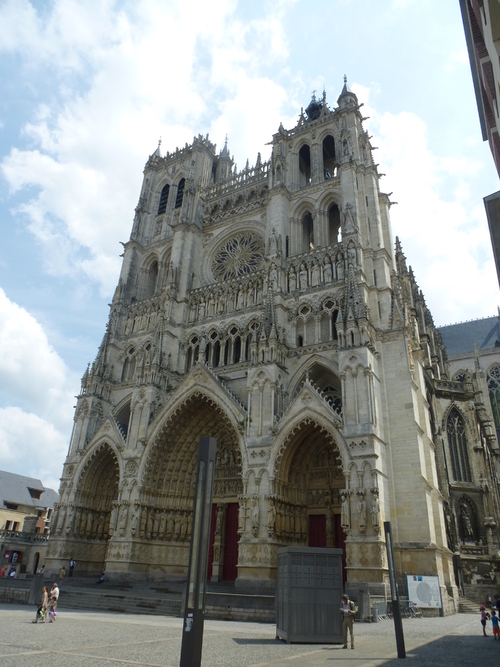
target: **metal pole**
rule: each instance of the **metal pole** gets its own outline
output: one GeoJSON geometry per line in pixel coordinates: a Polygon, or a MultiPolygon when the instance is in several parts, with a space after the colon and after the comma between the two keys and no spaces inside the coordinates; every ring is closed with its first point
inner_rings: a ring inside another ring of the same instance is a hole
{"type": "Polygon", "coordinates": [[[391,524],[388,520],[384,526],[390,583],[393,615],[395,630],[398,658],[406,658],[404,638],[397,583],[392,534],[391,524]]]}
{"type": "Polygon", "coordinates": [[[186,603],[185,607],[180,662],[180,667],[197,667],[201,665],[207,573],[211,518],[212,496],[216,448],[216,440],[211,437],[200,437],[197,469],[188,573],[186,603]]]}

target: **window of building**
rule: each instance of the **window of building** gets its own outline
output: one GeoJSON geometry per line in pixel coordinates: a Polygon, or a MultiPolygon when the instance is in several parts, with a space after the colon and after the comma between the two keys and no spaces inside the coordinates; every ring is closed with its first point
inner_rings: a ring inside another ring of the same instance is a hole
{"type": "Polygon", "coordinates": [[[337,204],[332,204],[328,211],[328,244],[331,245],[340,242],[341,238],[341,224],[340,213],[339,208],[337,204]]]}
{"type": "Polygon", "coordinates": [[[467,446],[465,431],[465,424],[463,419],[457,410],[453,408],[449,415],[447,423],[447,429],[448,439],[452,469],[452,474],[455,481],[461,481],[468,482],[472,481],[467,446]]]}
{"type": "Polygon", "coordinates": [[[131,404],[129,400],[126,405],[122,407],[118,413],[115,418],[118,425],[123,435],[125,440],[126,440],[128,432],[131,413],[131,404]]]}
{"type": "Polygon", "coordinates": [[[177,192],[175,204],[175,208],[179,208],[182,206],[183,196],[184,187],[185,183],[185,179],[183,177],[179,182],[178,186],[177,187],[177,192]]]}
{"type": "Polygon", "coordinates": [[[170,185],[166,184],[163,188],[161,192],[157,216],[162,214],[165,213],[167,205],[169,193],[170,185]]]}
{"type": "Polygon", "coordinates": [[[18,509],[18,504],[15,504],[4,501],[4,505],[7,509],[11,510],[15,510],[14,511],[18,509]]]}
{"type": "Polygon", "coordinates": [[[303,240],[302,245],[302,252],[308,252],[314,249],[314,236],[313,221],[311,213],[308,212],[304,214],[302,221],[302,236],[303,240]]]}
{"type": "Polygon", "coordinates": [[[30,496],[34,499],[40,499],[41,497],[42,491],[38,489],[35,489],[28,487],[28,492],[29,490],[30,496]]]}
{"type": "Polygon", "coordinates": [[[323,141],[323,164],[324,176],[325,180],[333,177],[335,168],[335,141],[332,135],[328,135],[323,141]]]}
{"type": "Polygon", "coordinates": [[[311,184],[311,163],[310,148],[306,143],[299,151],[299,170],[300,186],[303,187],[311,184]]]}
{"type": "Polygon", "coordinates": [[[147,273],[147,282],[145,292],[145,298],[148,299],[155,295],[156,290],[158,275],[158,261],[153,261],[147,273]]]}
{"type": "Polygon", "coordinates": [[[500,442],[500,366],[494,365],[496,366],[491,367],[487,375],[487,384],[489,392],[489,396],[496,428],[497,436],[500,442]]]}

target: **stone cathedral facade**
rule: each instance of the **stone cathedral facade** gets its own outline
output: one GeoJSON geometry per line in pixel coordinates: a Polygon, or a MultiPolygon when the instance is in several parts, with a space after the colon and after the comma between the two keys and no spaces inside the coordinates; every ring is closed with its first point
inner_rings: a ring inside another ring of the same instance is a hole
{"type": "Polygon", "coordinates": [[[218,439],[209,566],[211,581],[235,580],[238,590],[273,588],[280,545],[336,546],[344,549],[346,586],[351,592],[368,587],[373,594],[385,594],[388,584],[383,522],[391,520],[399,570],[408,574],[439,575],[446,611],[454,610],[457,598],[457,555],[468,543],[471,557],[486,560],[493,573],[498,547],[497,440],[481,370],[452,381],[443,343],[398,242],[391,236],[389,195],[380,192],[379,175],[357,97],[345,84],[334,109],[314,97],[291,131],[281,125],[272,139],[272,158],[237,172],[227,145],[219,153],[207,136],[162,157],[159,148],[147,161],[130,239],[124,246],[123,264],[104,337],[96,358],[83,377],[50,540],[48,568],[54,570],[73,556],[81,572],[97,573],[105,569],[109,576],[185,577],[187,568],[198,439],[208,434],[218,439]],[[449,486],[455,481],[464,488],[452,495],[449,486]]]}

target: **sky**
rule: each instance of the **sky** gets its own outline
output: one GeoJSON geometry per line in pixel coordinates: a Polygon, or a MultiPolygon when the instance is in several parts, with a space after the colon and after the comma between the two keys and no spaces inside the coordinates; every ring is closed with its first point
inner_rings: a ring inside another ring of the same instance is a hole
{"type": "Polygon", "coordinates": [[[0,468],[41,479],[47,487],[57,488],[72,429],[75,400],[86,364],[94,359],[107,322],[108,306],[119,276],[122,245],[129,237],[145,164],[161,138],[163,151],[174,150],[202,133],[222,148],[226,134],[239,168],[254,163],[258,152],[269,158],[269,141],[281,122],[290,130],[316,90],[334,108],[346,75],[360,102],[381,174],[381,190],[392,193],[392,234],[398,235],[437,325],[495,315],[500,299],[482,197],[500,189],[488,144],[482,141],[458,0],[226,0],[0,0],[0,468]]]}

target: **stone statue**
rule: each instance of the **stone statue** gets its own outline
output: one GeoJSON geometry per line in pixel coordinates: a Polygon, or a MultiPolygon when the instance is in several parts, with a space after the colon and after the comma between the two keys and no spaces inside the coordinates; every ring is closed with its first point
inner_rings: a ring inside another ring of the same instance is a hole
{"type": "Polygon", "coordinates": [[[332,510],[330,506],[328,506],[326,513],[326,535],[327,539],[333,536],[333,515],[332,510]]]}
{"type": "Polygon", "coordinates": [[[65,521],[66,515],[66,510],[67,512],[66,506],[61,506],[61,508],[59,512],[58,521],[56,530],[57,534],[61,534],[62,532],[65,521]]]}
{"type": "Polygon", "coordinates": [[[269,254],[272,255],[276,255],[278,250],[277,245],[277,239],[275,229],[273,228],[271,236],[269,242],[269,254]]]}
{"type": "Polygon", "coordinates": [[[302,263],[300,267],[299,277],[300,285],[300,289],[302,290],[306,290],[308,286],[308,273],[304,263],[302,263]]]}
{"type": "Polygon", "coordinates": [[[312,287],[316,287],[319,286],[320,282],[320,269],[318,263],[316,259],[313,261],[313,265],[311,275],[311,283],[312,287]]]}
{"type": "Polygon", "coordinates": [[[350,527],[349,510],[349,497],[347,492],[343,491],[341,494],[341,525],[346,533],[350,527]]]}
{"type": "Polygon", "coordinates": [[[94,517],[93,512],[89,511],[87,515],[87,521],[86,528],[85,532],[87,537],[90,537],[92,531],[93,519],[94,517]]]}
{"type": "Polygon", "coordinates": [[[460,517],[464,540],[465,541],[475,541],[475,533],[473,525],[473,521],[471,515],[470,509],[465,501],[460,502],[460,517]]]}
{"type": "Polygon", "coordinates": [[[134,508],[131,521],[131,533],[134,538],[136,534],[139,527],[139,521],[140,507],[138,503],[134,504],[134,508]]]}
{"type": "Polygon", "coordinates": [[[161,512],[161,516],[159,528],[159,538],[163,538],[165,534],[166,525],[167,521],[167,516],[165,512],[161,512]]]}
{"type": "Polygon", "coordinates": [[[75,511],[74,505],[70,505],[68,510],[66,523],[65,532],[68,534],[72,531],[74,519],[75,511]]]}
{"type": "Polygon", "coordinates": [[[222,533],[223,510],[223,508],[220,504],[217,510],[216,522],[215,535],[219,537],[222,533]]]}
{"type": "Polygon", "coordinates": [[[141,517],[139,531],[139,537],[143,538],[145,535],[147,520],[147,516],[148,512],[146,507],[142,507],[141,517]]]}
{"type": "Polygon", "coordinates": [[[344,279],[344,259],[342,253],[339,253],[337,256],[336,266],[337,274],[337,278],[339,281],[344,279]]]}
{"type": "Polygon", "coordinates": [[[80,508],[76,508],[74,527],[73,534],[78,535],[80,527],[80,524],[82,512],[80,508]]]}
{"type": "Polygon", "coordinates": [[[160,522],[160,513],[157,509],[155,512],[153,527],[153,536],[156,538],[158,535],[159,528],[160,522]]]}
{"type": "Polygon", "coordinates": [[[96,533],[96,537],[101,538],[103,537],[104,529],[105,517],[103,513],[100,513],[98,517],[96,533]]]}
{"type": "Polygon", "coordinates": [[[356,255],[356,250],[354,246],[350,245],[348,249],[348,261],[349,265],[351,265],[356,266],[357,262],[356,255]]]}
{"type": "Polygon", "coordinates": [[[273,532],[275,528],[276,516],[276,511],[275,506],[273,501],[270,501],[268,509],[268,524],[267,526],[269,531],[273,532]]]}
{"type": "Polygon", "coordinates": [[[376,494],[373,499],[371,512],[373,529],[378,533],[380,529],[380,503],[379,499],[376,494]]]}
{"type": "Polygon", "coordinates": [[[366,503],[363,495],[360,495],[357,505],[357,509],[359,517],[358,523],[359,531],[360,533],[364,533],[366,529],[366,503]]]}
{"type": "Polygon", "coordinates": [[[290,268],[289,275],[289,291],[292,292],[296,290],[297,286],[297,279],[295,270],[293,266],[290,268]]]}
{"type": "Polygon", "coordinates": [[[146,526],[146,537],[151,538],[153,530],[153,510],[151,507],[148,511],[148,514],[146,526]]]}
{"type": "Polygon", "coordinates": [[[327,255],[324,260],[323,276],[325,284],[326,283],[331,283],[332,281],[332,269],[330,259],[327,255]]]}
{"type": "Polygon", "coordinates": [[[252,526],[252,532],[254,536],[257,536],[259,528],[260,513],[260,509],[259,505],[258,498],[254,498],[252,506],[251,518],[252,526]]]}
{"type": "Polygon", "coordinates": [[[84,510],[82,513],[80,526],[78,535],[79,534],[82,538],[85,534],[87,518],[87,512],[84,510]]]}
{"type": "Polygon", "coordinates": [[[275,291],[277,291],[278,287],[278,273],[277,268],[275,263],[273,262],[271,266],[269,277],[269,282],[271,286],[271,288],[275,291]]]}
{"type": "Polygon", "coordinates": [[[238,512],[238,533],[244,533],[246,529],[246,512],[245,501],[241,501],[238,512]]]}
{"type": "Polygon", "coordinates": [[[126,505],[122,505],[122,507],[120,511],[119,524],[119,532],[120,536],[124,536],[127,524],[128,514],[128,506],[126,505]]]}

